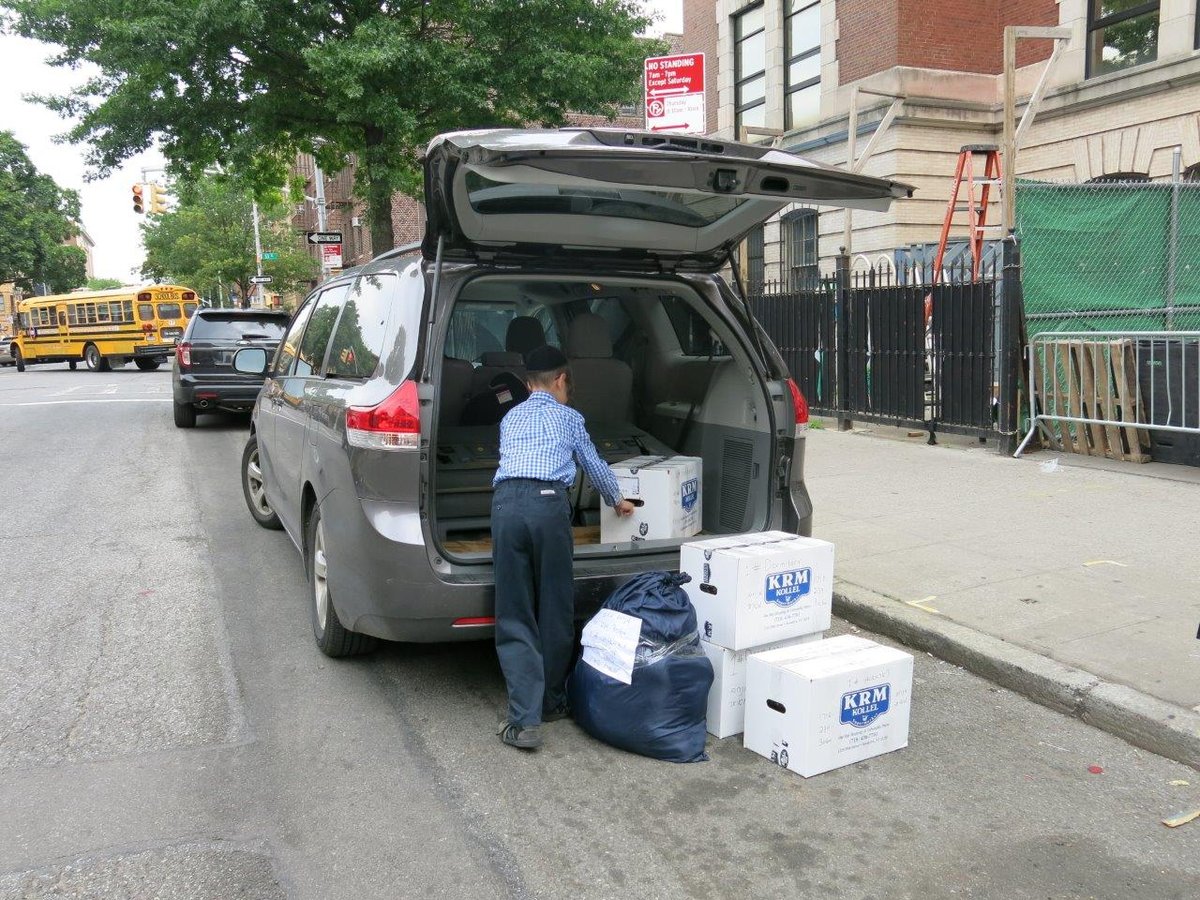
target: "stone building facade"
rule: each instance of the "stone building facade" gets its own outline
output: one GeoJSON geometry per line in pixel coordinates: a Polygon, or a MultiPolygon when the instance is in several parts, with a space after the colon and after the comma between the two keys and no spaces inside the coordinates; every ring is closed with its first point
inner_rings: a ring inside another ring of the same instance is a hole
{"type": "MultiPolygon", "coordinates": [[[[1003,100],[1003,33],[1005,25],[1055,25],[1072,31],[1049,77],[1047,94],[1017,155],[1017,177],[1082,182],[1100,178],[1163,179],[1171,177],[1173,156],[1180,149],[1184,173],[1200,173],[1200,26],[1197,21],[1198,0],[1162,0],[1139,3],[1106,3],[1090,0],[685,0],[685,23],[704,20],[701,8],[709,9],[717,31],[717,136],[735,139],[748,125],[775,133],[762,139],[821,162],[847,165],[850,98],[854,86],[903,99],[899,112],[862,171],[915,186],[914,199],[896,202],[888,213],[854,213],[851,246],[857,264],[927,259],[946,212],[957,155],[963,144],[1001,144],[1003,100]]],[[[757,237],[761,278],[782,280],[827,265],[843,243],[843,211],[796,209],[768,223],[757,237]]],[[[1018,46],[1018,118],[1053,49],[1050,41],[1022,41],[1018,46]]],[[[867,144],[891,102],[889,97],[860,93],[858,150],[867,144]]],[[[989,222],[1000,222],[999,206],[989,211],[989,222]]]]}

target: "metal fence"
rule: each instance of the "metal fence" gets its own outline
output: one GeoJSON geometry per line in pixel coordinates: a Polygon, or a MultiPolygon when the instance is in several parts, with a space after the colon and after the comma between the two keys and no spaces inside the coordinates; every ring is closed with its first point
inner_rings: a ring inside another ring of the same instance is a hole
{"type": "Polygon", "coordinates": [[[1167,182],[1127,182],[1072,184],[1019,182],[1016,194],[1018,231],[1024,258],[1023,287],[1029,334],[1036,335],[1050,331],[1183,331],[1200,329],[1200,184],[1177,179],[1167,182]]]}
{"type": "MultiPolygon", "coordinates": [[[[750,297],[752,309],[781,352],[791,372],[816,414],[926,429],[932,442],[938,430],[985,436],[1015,431],[1017,377],[1020,363],[1019,326],[1019,296],[1001,288],[1000,272],[990,266],[979,281],[971,281],[967,267],[955,267],[944,283],[929,285],[920,268],[883,268],[851,273],[848,259],[841,257],[833,274],[796,290],[773,284],[750,297]]],[[[1013,246],[1012,265],[1019,266],[1013,246]]]]}
{"type": "Polygon", "coordinates": [[[1137,462],[1154,460],[1200,466],[1200,331],[1107,331],[1063,331],[1042,333],[1029,341],[1027,370],[1032,372],[1034,390],[1030,393],[1029,431],[1015,453],[1018,457],[1037,433],[1059,450],[1137,462]]]}

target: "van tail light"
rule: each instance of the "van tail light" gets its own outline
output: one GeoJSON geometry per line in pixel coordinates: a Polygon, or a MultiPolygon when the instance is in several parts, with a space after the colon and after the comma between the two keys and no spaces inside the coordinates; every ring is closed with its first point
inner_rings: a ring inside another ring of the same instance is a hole
{"type": "Polygon", "coordinates": [[[405,381],[398,389],[376,406],[370,407],[348,407],[346,415],[347,442],[353,447],[378,450],[419,450],[420,438],[420,416],[417,384],[413,381],[405,381]]]}
{"type": "Polygon", "coordinates": [[[806,430],[809,423],[809,407],[807,401],[796,382],[792,379],[788,379],[787,383],[791,396],[797,430],[806,430]]]}
{"type": "Polygon", "coordinates": [[[191,346],[189,342],[181,342],[176,345],[176,353],[178,364],[181,369],[190,367],[191,363],[191,346]]]}

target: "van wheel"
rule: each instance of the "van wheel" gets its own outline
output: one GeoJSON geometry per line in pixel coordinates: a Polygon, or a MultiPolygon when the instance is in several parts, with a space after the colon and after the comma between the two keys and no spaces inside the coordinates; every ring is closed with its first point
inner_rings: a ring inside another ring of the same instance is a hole
{"type": "Polygon", "coordinates": [[[377,638],[347,630],[338,618],[328,582],[329,561],[326,552],[325,533],[320,507],[316,506],[313,510],[307,529],[308,573],[312,597],[311,617],[315,640],[319,648],[325,655],[336,658],[361,654],[374,649],[377,643],[377,638]]]}
{"type": "Polygon", "coordinates": [[[193,428],[196,424],[196,409],[191,403],[185,403],[173,402],[174,422],[175,426],[179,428],[193,428]]]}
{"type": "Polygon", "coordinates": [[[18,372],[24,372],[26,369],[26,365],[22,354],[20,348],[15,345],[13,345],[11,349],[11,354],[13,357],[14,363],[18,372]]]}
{"type": "Polygon", "coordinates": [[[273,530],[282,530],[282,524],[267,500],[265,490],[265,477],[262,469],[261,458],[256,435],[252,435],[244,448],[241,467],[243,492],[249,510],[256,523],[262,527],[273,530]]]}
{"type": "Polygon", "coordinates": [[[85,347],[84,354],[84,360],[85,364],[90,371],[109,371],[107,362],[101,355],[95,345],[90,343],[85,347]]]}
{"type": "Polygon", "coordinates": [[[142,371],[150,371],[158,369],[160,365],[160,360],[153,358],[135,358],[134,361],[137,368],[142,371]]]}

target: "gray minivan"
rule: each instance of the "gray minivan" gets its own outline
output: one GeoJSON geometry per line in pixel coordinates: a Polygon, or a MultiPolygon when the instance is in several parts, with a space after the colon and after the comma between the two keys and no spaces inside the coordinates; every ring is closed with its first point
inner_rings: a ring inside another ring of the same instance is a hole
{"type": "MultiPolygon", "coordinates": [[[[770,147],[613,129],[460,131],[435,138],[424,157],[427,230],[419,249],[390,251],[319,286],[298,309],[272,361],[262,349],[239,350],[234,364],[240,371],[265,374],[241,466],[249,511],[262,526],[284,528],[305,560],[311,587],[310,612],[318,646],[331,657],[363,652],[377,640],[436,641],[490,637],[494,623],[489,521],[492,478],[498,464],[499,418],[523,396],[524,354],[545,342],[561,348],[572,362],[575,404],[601,454],[609,463],[647,454],[701,456],[703,533],[717,534],[776,529],[809,533],[812,508],[802,475],[808,405],[738,291],[721,276],[745,233],[790,203],[883,210],[908,187],[831,168],[770,147]]],[[[678,567],[680,540],[602,543],[597,493],[581,477],[572,490],[578,613],[589,614],[616,585],[637,572],[678,567]]]]}

